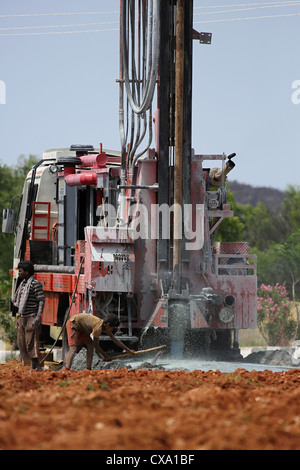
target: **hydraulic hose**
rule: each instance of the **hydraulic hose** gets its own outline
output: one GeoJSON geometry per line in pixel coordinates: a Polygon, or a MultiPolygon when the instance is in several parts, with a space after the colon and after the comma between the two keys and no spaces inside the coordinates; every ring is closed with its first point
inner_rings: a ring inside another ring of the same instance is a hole
{"type": "Polygon", "coordinates": [[[122,4],[122,19],[123,23],[122,27],[123,39],[123,55],[124,77],[127,96],[131,107],[135,114],[141,114],[148,110],[151,105],[155,87],[158,68],[159,58],[160,26],[159,0],[151,0],[150,13],[151,11],[150,22],[150,27],[149,62],[149,69],[148,74],[142,94],[142,102],[138,103],[134,97],[130,87],[128,55],[128,41],[126,35],[127,28],[126,27],[126,21],[127,13],[125,0],[122,4]]]}

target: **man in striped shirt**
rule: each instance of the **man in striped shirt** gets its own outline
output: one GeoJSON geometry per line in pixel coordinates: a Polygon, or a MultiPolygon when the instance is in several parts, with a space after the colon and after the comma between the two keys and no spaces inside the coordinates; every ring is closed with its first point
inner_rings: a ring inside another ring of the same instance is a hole
{"type": "Polygon", "coordinates": [[[41,324],[42,314],[45,302],[45,297],[41,283],[34,278],[34,265],[29,261],[22,261],[18,264],[19,276],[21,282],[16,292],[14,299],[14,305],[18,308],[17,331],[17,335],[18,345],[22,359],[31,361],[31,371],[35,369],[39,371],[43,370],[40,365],[38,360],[39,352],[39,341],[41,330],[41,324]]]}

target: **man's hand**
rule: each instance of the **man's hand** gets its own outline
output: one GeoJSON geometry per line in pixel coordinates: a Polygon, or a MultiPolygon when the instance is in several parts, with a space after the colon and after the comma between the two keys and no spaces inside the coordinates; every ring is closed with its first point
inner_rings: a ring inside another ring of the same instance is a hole
{"type": "Polygon", "coordinates": [[[33,322],[33,326],[35,327],[39,327],[41,324],[41,316],[37,315],[34,320],[33,322]]]}
{"type": "Polygon", "coordinates": [[[33,325],[35,327],[39,327],[41,324],[42,318],[42,314],[45,302],[44,300],[40,300],[39,303],[38,312],[34,320],[33,325]]]}
{"type": "Polygon", "coordinates": [[[135,355],[135,351],[128,348],[127,351],[129,354],[134,355],[135,355]]]}

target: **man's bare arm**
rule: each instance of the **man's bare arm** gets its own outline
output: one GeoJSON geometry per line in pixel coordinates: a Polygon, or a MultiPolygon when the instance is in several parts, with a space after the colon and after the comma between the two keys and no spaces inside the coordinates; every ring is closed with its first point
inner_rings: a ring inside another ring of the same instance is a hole
{"type": "Polygon", "coordinates": [[[114,336],[112,332],[107,332],[106,334],[111,338],[114,343],[115,344],[122,349],[124,349],[129,353],[133,355],[135,354],[135,351],[129,348],[123,343],[114,336]]]}
{"type": "Polygon", "coordinates": [[[93,338],[93,345],[97,352],[99,352],[103,357],[105,361],[111,361],[111,357],[100,347],[98,342],[99,340],[99,338],[93,338]]]}

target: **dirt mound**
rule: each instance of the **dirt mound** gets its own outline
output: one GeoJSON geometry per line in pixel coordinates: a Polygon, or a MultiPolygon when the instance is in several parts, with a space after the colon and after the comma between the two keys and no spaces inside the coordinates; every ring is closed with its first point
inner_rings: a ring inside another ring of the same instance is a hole
{"type": "MultiPolygon", "coordinates": [[[[100,355],[94,351],[93,355],[92,364],[92,370],[96,370],[117,369],[125,367],[123,362],[121,361],[104,362],[100,355]]],[[[81,351],[74,356],[71,369],[77,371],[82,371],[86,369],[86,350],[84,347],[81,351]]],[[[130,364],[127,368],[131,368],[130,364]]]]}
{"type": "Polygon", "coordinates": [[[295,369],[278,373],[267,371],[260,372],[241,369],[229,374],[213,371],[172,371],[138,369],[97,370],[89,371],[49,371],[28,373],[28,368],[15,361],[0,366],[0,450],[26,449],[56,449],[148,450],[259,449],[300,449],[300,369],[295,369]]]}
{"type": "MultiPolygon", "coordinates": [[[[125,368],[129,370],[130,368],[131,370],[133,366],[129,363],[124,363],[124,360],[115,360],[111,362],[105,362],[99,354],[94,351],[93,355],[92,364],[92,370],[113,370],[125,368]]],[[[75,355],[73,359],[72,364],[71,370],[81,371],[86,369],[86,350],[84,347],[79,353],[75,355]]],[[[134,368],[152,369],[152,368],[164,370],[163,366],[154,365],[150,362],[145,361],[138,366],[139,367],[135,366],[134,368]]],[[[113,356],[113,350],[110,355],[113,356]]]]}

